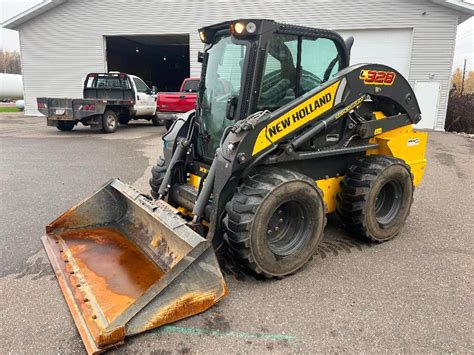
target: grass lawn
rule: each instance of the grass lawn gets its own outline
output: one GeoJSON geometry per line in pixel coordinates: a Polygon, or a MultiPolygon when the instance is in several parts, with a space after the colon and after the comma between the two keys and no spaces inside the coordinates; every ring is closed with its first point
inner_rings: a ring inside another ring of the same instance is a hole
{"type": "Polygon", "coordinates": [[[14,112],[20,112],[20,110],[18,108],[14,107],[1,107],[0,105],[0,113],[5,112],[9,112],[7,113],[14,112]]]}

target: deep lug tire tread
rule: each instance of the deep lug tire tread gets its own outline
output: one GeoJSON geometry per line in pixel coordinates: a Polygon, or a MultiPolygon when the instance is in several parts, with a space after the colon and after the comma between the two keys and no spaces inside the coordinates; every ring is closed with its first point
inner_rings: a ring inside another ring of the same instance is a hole
{"type": "Polygon", "coordinates": [[[252,254],[250,240],[252,225],[258,209],[264,199],[278,186],[295,180],[304,181],[314,186],[320,197],[324,207],[323,231],[327,223],[326,214],[327,209],[323,199],[323,193],[314,183],[310,178],[299,173],[291,171],[275,168],[263,168],[252,174],[238,187],[236,192],[233,197],[226,205],[226,214],[223,220],[223,224],[225,232],[224,237],[231,253],[235,257],[245,266],[255,273],[263,276],[267,278],[281,278],[289,275],[277,276],[265,272],[256,263],[252,254]]]}
{"type": "Polygon", "coordinates": [[[158,192],[166,172],[166,168],[165,161],[162,157],[160,157],[156,164],[157,165],[154,165],[151,171],[151,179],[150,177],[149,182],[151,189],[151,194],[154,199],[158,198],[158,192]]]}
{"type": "MultiPolygon", "coordinates": [[[[409,173],[413,183],[413,175],[408,164],[400,159],[388,156],[376,155],[372,155],[359,158],[349,168],[346,175],[340,184],[340,188],[336,197],[337,205],[336,212],[343,227],[347,231],[369,241],[379,243],[387,241],[395,237],[397,233],[388,238],[382,240],[371,234],[367,227],[366,210],[366,203],[371,189],[378,176],[387,168],[394,165],[399,165],[406,169],[409,173]]],[[[413,200],[413,193],[411,194],[407,217],[413,200]]]]}

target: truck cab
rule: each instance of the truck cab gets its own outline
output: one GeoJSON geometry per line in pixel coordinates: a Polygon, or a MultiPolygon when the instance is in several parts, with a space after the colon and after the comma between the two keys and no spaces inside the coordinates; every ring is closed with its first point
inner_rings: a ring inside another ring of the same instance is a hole
{"type": "Polygon", "coordinates": [[[156,112],[156,104],[155,106],[156,93],[151,90],[148,86],[142,79],[138,77],[133,75],[129,75],[129,79],[133,86],[134,87],[135,99],[134,111],[136,116],[144,116],[148,115],[153,116],[156,112]]]}

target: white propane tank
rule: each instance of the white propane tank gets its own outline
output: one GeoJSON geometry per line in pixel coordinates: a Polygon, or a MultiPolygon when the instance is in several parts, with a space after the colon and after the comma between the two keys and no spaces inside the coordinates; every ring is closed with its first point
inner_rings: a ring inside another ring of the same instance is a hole
{"type": "Polygon", "coordinates": [[[23,99],[23,88],[22,75],[14,74],[6,74],[0,73],[0,99],[23,99]]]}
{"type": "Polygon", "coordinates": [[[25,107],[25,101],[23,100],[17,100],[16,103],[16,107],[21,111],[23,111],[25,107]]]}

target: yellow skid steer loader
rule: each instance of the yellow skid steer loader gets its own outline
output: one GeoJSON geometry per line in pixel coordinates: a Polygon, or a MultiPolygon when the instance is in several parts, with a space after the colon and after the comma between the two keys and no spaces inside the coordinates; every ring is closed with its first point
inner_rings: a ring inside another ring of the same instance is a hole
{"type": "Polygon", "coordinates": [[[96,353],[123,342],[125,337],[205,311],[226,295],[226,285],[213,250],[224,246],[242,266],[265,277],[284,277],[299,270],[315,252],[322,237],[328,213],[336,212],[344,228],[354,234],[375,242],[384,242],[399,234],[409,214],[415,188],[424,176],[427,135],[412,128],[422,118],[415,95],[405,78],[393,68],[378,64],[348,65],[353,38],[345,41],[333,31],[277,23],[270,20],[248,19],[221,23],[199,29],[199,35],[206,48],[197,58],[203,65],[196,109],[174,123],[163,139],[164,155],[151,170],[151,198],[114,178],[91,197],[69,210],[50,224],[42,240],[80,334],[89,353],[96,353]]]}

